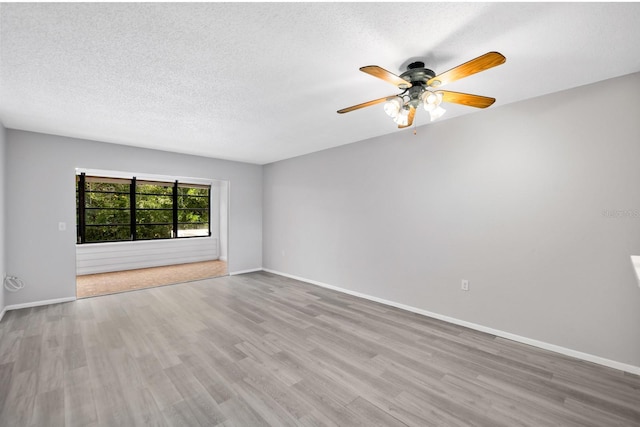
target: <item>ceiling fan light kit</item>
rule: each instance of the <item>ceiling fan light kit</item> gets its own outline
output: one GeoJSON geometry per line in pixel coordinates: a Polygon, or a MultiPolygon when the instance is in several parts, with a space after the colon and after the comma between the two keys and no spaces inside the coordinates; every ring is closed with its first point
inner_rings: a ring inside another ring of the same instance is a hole
{"type": "Polygon", "coordinates": [[[391,118],[396,118],[400,112],[404,104],[404,100],[398,96],[390,98],[385,102],[384,106],[384,110],[391,118]]]}
{"type": "Polygon", "coordinates": [[[494,98],[477,95],[439,90],[431,90],[430,88],[439,88],[446,84],[502,64],[507,60],[503,55],[497,52],[489,52],[439,75],[427,68],[423,62],[415,62],[410,64],[405,72],[398,76],[376,65],[359,68],[364,72],[392,84],[402,91],[398,94],[352,106],[338,111],[341,114],[384,102],[384,110],[400,128],[412,126],[416,109],[421,105],[429,113],[431,122],[439,118],[447,111],[441,106],[442,102],[456,103],[477,108],[486,108],[495,102],[494,98]]]}
{"type": "Polygon", "coordinates": [[[437,92],[433,92],[426,89],[421,96],[421,99],[425,110],[429,113],[431,122],[441,117],[447,110],[440,106],[443,100],[443,93],[439,91],[437,92]]]}
{"type": "Polygon", "coordinates": [[[394,119],[395,124],[396,123],[400,126],[408,126],[409,114],[410,113],[409,109],[402,108],[402,110],[398,113],[394,119]]]}

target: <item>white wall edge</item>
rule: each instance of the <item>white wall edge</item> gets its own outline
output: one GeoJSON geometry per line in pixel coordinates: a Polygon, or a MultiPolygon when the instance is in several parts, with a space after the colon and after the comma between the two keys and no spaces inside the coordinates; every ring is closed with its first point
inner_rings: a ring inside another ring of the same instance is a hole
{"type": "Polygon", "coordinates": [[[7,310],[7,307],[4,307],[2,311],[0,313],[0,322],[1,322],[3,317],[7,310]]]}
{"type": "Polygon", "coordinates": [[[335,286],[274,270],[263,268],[262,270],[269,273],[275,274],[325,288],[376,302],[418,314],[493,335],[567,356],[619,370],[638,375],[640,375],[640,367],[623,363],[556,345],[536,340],[466,321],[443,315],[403,304],[335,286]]]}
{"type": "Polygon", "coordinates": [[[67,302],[76,301],[77,297],[69,297],[65,298],[62,298],[46,300],[36,301],[27,303],[17,304],[10,305],[5,307],[5,311],[26,308],[41,306],[46,305],[55,304],[67,302]]]}
{"type": "Polygon", "coordinates": [[[630,256],[633,268],[636,275],[636,278],[638,282],[638,286],[640,287],[640,256],[630,256]]]}
{"type": "MultiPolygon", "coordinates": [[[[239,275],[244,274],[250,273],[264,271],[268,271],[262,268],[254,268],[256,269],[240,270],[242,271],[229,272],[229,276],[239,275]]],[[[274,273],[277,274],[279,273],[274,273]]]]}
{"type": "Polygon", "coordinates": [[[227,262],[227,257],[225,256],[221,256],[218,258],[220,261],[224,261],[227,262]]]}

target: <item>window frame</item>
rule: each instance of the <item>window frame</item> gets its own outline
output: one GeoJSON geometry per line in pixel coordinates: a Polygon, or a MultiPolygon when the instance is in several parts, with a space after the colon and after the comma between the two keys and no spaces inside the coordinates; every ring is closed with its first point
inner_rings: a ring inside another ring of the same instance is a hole
{"type": "Polygon", "coordinates": [[[76,175],[76,186],[77,244],[87,244],[144,241],[181,239],[196,238],[208,238],[212,237],[211,226],[211,208],[212,184],[196,183],[176,179],[171,182],[167,180],[161,180],[145,177],[139,180],[136,176],[126,177],[112,177],[95,174],[90,175],[82,171],[78,171],[76,175]],[[87,207],[87,193],[113,193],[108,191],[87,191],[87,182],[100,182],[124,184],[129,183],[129,192],[112,192],[116,194],[129,195],[129,208],[103,208],[87,207]],[[139,238],[137,227],[142,226],[148,226],[159,225],[154,223],[137,223],[137,211],[156,210],[171,211],[172,222],[159,224],[164,226],[171,225],[170,237],[146,238],[139,238]],[[129,224],[87,224],[87,210],[129,210],[129,224]],[[123,227],[128,225],[129,231],[129,239],[111,240],[87,241],[87,227],[99,226],[108,227],[123,227]],[[179,208],[178,201],[180,196],[179,189],[184,187],[207,189],[207,195],[190,195],[186,197],[194,197],[207,198],[207,208],[179,208]],[[150,196],[171,197],[172,203],[170,208],[137,208],[137,195],[150,196]],[[179,222],[179,210],[186,210],[193,211],[206,209],[207,222],[179,222]],[[207,235],[180,236],[180,225],[187,224],[207,224],[207,235]],[[137,187],[140,182],[144,185],[154,185],[171,188],[171,194],[138,193],[137,187]]]}

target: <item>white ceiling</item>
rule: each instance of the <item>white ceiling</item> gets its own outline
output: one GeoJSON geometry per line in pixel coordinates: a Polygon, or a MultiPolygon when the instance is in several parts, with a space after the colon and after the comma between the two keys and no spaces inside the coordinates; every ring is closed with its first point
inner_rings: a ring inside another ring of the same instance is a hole
{"type": "MultiPolygon", "coordinates": [[[[447,85],[446,89],[496,97],[495,108],[508,103],[640,71],[640,3],[128,3],[3,3],[0,7],[0,119],[5,127],[262,164],[394,132],[403,132],[409,137],[411,130],[398,130],[379,105],[338,116],[337,109],[397,93],[393,86],[357,70],[363,65],[377,65],[400,74],[411,60],[422,60],[438,74],[489,51],[499,51],[507,57],[506,64],[447,85]]],[[[446,120],[461,114],[483,114],[482,110],[447,103],[446,120]]],[[[417,126],[428,123],[426,111],[417,111],[417,126]]]]}

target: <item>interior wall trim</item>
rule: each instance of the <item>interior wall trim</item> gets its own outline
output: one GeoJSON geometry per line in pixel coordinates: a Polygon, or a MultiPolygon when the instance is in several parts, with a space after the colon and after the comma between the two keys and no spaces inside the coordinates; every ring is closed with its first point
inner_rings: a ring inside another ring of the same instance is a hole
{"type": "Polygon", "coordinates": [[[26,308],[41,306],[53,304],[76,301],[77,298],[75,297],[70,297],[54,299],[37,301],[25,303],[17,304],[10,305],[6,306],[4,311],[15,310],[19,309],[26,308]]]}
{"type": "Polygon", "coordinates": [[[365,299],[436,319],[482,332],[557,353],[608,367],[637,375],[640,375],[640,366],[636,366],[608,359],[598,356],[574,350],[564,347],[525,337],[466,321],[447,316],[388,300],[317,281],[265,268],[263,268],[263,271],[282,276],[336,291],[365,299]]]}
{"type": "Polygon", "coordinates": [[[0,313],[0,322],[1,322],[3,317],[7,310],[7,307],[4,307],[0,313]]]}
{"type": "Polygon", "coordinates": [[[239,275],[244,274],[262,271],[266,271],[265,269],[261,268],[254,268],[256,269],[240,270],[242,271],[229,272],[229,276],[239,275]]]}

